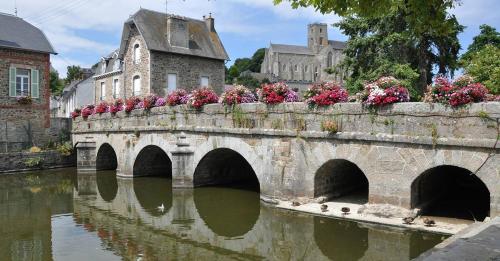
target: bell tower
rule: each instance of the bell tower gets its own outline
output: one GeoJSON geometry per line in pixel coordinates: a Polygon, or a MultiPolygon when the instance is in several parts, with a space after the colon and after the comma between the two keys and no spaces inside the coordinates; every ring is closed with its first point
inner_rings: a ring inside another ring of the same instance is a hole
{"type": "Polygon", "coordinates": [[[327,24],[323,23],[315,23],[313,24],[309,24],[308,27],[308,48],[314,52],[314,53],[318,53],[321,49],[324,46],[328,46],[328,37],[327,24]]]}

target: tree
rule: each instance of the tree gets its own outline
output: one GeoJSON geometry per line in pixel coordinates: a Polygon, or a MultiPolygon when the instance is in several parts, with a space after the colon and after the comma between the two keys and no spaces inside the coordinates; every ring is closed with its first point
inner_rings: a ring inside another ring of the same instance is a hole
{"type": "Polygon", "coordinates": [[[256,72],[260,72],[260,68],[264,58],[265,54],[265,48],[260,48],[255,52],[251,58],[240,58],[236,59],[233,65],[229,68],[226,81],[231,84],[235,79],[239,77],[241,73],[247,71],[256,72]]]}
{"type": "Polygon", "coordinates": [[[466,60],[470,59],[473,53],[477,52],[487,45],[491,45],[496,47],[500,47],[500,34],[495,28],[485,24],[480,26],[480,34],[474,37],[472,44],[470,44],[466,52],[461,57],[462,63],[466,60]]]}
{"type": "Polygon", "coordinates": [[[64,87],[64,81],[60,79],[59,80],[59,75],[57,71],[50,71],[50,89],[52,94],[55,95],[59,95],[62,91],[64,87]]]}
{"type": "MultiPolygon", "coordinates": [[[[453,16],[446,20],[452,29],[448,34],[440,34],[434,35],[429,33],[425,38],[427,49],[423,50],[417,35],[412,32],[407,21],[405,12],[393,12],[380,17],[373,17],[365,18],[350,16],[333,25],[339,27],[342,32],[349,37],[347,44],[344,50],[345,58],[339,67],[347,73],[347,86],[350,91],[359,91],[365,81],[371,81],[381,76],[392,75],[402,80],[409,87],[412,98],[417,99],[421,95],[432,78],[432,70],[435,65],[439,68],[439,73],[451,75],[458,67],[457,61],[460,45],[457,36],[464,29],[453,16]],[[419,82],[424,78],[425,82],[419,82]]],[[[335,71],[339,68],[335,68],[331,71],[335,71]]]]}
{"type": "Polygon", "coordinates": [[[471,53],[468,60],[465,59],[464,70],[468,75],[473,76],[475,80],[484,84],[488,88],[491,93],[496,95],[500,93],[500,47],[489,44],[489,45],[484,46],[478,51],[471,53]]]}
{"type": "MultiPolygon", "coordinates": [[[[410,52],[405,49],[400,50],[405,54],[413,54],[417,59],[409,63],[412,67],[417,69],[418,76],[417,89],[421,94],[431,81],[432,66],[438,56],[432,55],[434,49],[441,51],[448,51],[450,55],[439,55],[441,66],[440,70],[447,67],[452,68],[453,53],[456,49],[458,41],[454,41],[453,34],[458,34],[461,30],[455,17],[449,14],[448,10],[454,7],[459,2],[455,0],[370,0],[362,1],[340,0],[287,0],[294,8],[311,6],[322,13],[334,13],[352,19],[362,19],[366,21],[359,30],[359,34],[370,38],[370,33],[373,33],[371,21],[380,26],[384,26],[383,20],[388,18],[393,21],[386,32],[395,32],[389,40],[412,41],[406,45],[414,50],[410,52]]],[[[377,56],[379,51],[376,44],[368,39],[367,44],[371,44],[370,52],[363,55],[377,56]]],[[[274,0],[275,5],[285,0],[274,0]]]]}
{"type": "Polygon", "coordinates": [[[80,66],[73,65],[67,67],[67,71],[66,84],[70,84],[71,82],[75,80],[82,79],[83,77],[83,72],[80,66]]]}

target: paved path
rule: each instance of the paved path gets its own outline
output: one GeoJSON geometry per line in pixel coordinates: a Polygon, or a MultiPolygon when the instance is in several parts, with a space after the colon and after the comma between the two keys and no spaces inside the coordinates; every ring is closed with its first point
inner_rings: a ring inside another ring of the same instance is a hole
{"type": "Polygon", "coordinates": [[[446,240],[432,249],[419,256],[416,260],[423,260],[427,261],[434,260],[451,261],[460,260],[465,261],[500,260],[500,217],[497,217],[486,223],[478,223],[474,224],[446,240]]]}

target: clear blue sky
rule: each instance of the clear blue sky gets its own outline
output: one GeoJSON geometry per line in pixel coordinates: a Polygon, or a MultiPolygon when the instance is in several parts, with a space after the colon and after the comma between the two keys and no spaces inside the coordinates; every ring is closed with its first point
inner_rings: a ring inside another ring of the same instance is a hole
{"type": "MultiPolygon", "coordinates": [[[[66,73],[66,66],[74,64],[84,67],[88,67],[97,62],[101,56],[105,55],[119,46],[123,22],[140,7],[160,11],[166,11],[165,0],[69,0],[65,1],[55,0],[36,1],[32,0],[17,0],[18,15],[41,28],[49,38],[59,55],[51,57],[53,65],[62,75],[66,73]]],[[[340,19],[334,15],[322,15],[311,9],[293,10],[287,5],[274,6],[270,0],[168,0],[167,12],[200,19],[211,12],[215,18],[216,28],[233,62],[236,58],[251,56],[256,49],[268,46],[270,42],[278,43],[306,45],[306,24],[313,22],[325,22],[330,24],[340,19]]],[[[466,31],[459,36],[463,50],[472,42],[472,38],[479,32],[479,25],[485,23],[500,29],[500,0],[463,0],[461,5],[452,11],[463,25],[467,26],[466,31]]],[[[13,13],[16,0],[2,0],[0,12],[13,13]]],[[[336,28],[330,27],[329,32],[330,39],[347,40],[336,28]]]]}

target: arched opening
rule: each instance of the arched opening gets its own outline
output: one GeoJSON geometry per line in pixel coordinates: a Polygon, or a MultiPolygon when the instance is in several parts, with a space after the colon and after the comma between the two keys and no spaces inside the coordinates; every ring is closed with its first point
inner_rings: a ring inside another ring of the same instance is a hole
{"type": "Polygon", "coordinates": [[[361,169],[355,164],[347,160],[339,159],[333,159],[335,160],[330,160],[321,166],[315,174],[314,185],[314,197],[326,197],[326,199],[335,199],[335,201],[352,203],[363,204],[368,202],[368,181],[361,169]]]}
{"type": "Polygon", "coordinates": [[[168,156],[160,147],[153,145],[149,145],[142,149],[137,156],[133,168],[133,176],[159,176],[169,178],[171,179],[172,175],[172,165],[171,161],[168,156]]]}
{"type": "Polygon", "coordinates": [[[194,189],[194,199],[195,205],[200,216],[211,230],[215,233],[221,236],[232,237],[242,236],[252,229],[260,214],[260,185],[257,177],[253,169],[243,156],[233,150],[225,148],[220,148],[212,151],[206,154],[199,163],[194,172],[194,187],[204,187],[194,189]]]}
{"type": "Polygon", "coordinates": [[[111,145],[107,143],[103,143],[100,147],[97,154],[96,161],[96,170],[116,170],[117,168],[117,157],[115,152],[111,145]]]}
{"type": "Polygon", "coordinates": [[[133,180],[133,184],[135,195],[141,206],[146,212],[154,216],[160,216],[167,212],[172,207],[172,164],[170,159],[166,153],[159,147],[154,145],[150,145],[143,148],[139,153],[134,163],[133,172],[134,177],[140,177],[133,180]],[[163,209],[159,208],[163,205],[163,209]]]}
{"type": "Polygon", "coordinates": [[[368,248],[368,228],[359,226],[361,224],[350,221],[344,221],[328,218],[314,216],[314,238],[317,246],[326,257],[331,260],[358,260],[362,258],[368,248]]]}
{"type": "Polygon", "coordinates": [[[103,200],[107,202],[110,202],[114,200],[117,194],[118,190],[118,184],[117,180],[116,173],[115,171],[100,171],[96,173],[96,177],[97,187],[100,195],[103,200]]]}
{"type": "Polygon", "coordinates": [[[162,177],[142,177],[133,179],[133,187],[135,195],[142,209],[146,212],[153,216],[158,217],[164,215],[172,206],[172,180],[168,178],[162,177]],[[163,205],[163,209],[159,208],[163,205]]]}
{"type": "Polygon", "coordinates": [[[332,52],[329,52],[327,56],[327,67],[329,68],[333,66],[333,56],[332,52]]]}
{"type": "Polygon", "coordinates": [[[219,148],[221,149],[216,149],[206,154],[199,163],[194,172],[194,180],[193,182],[195,187],[206,186],[219,186],[230,187],[249,190],[260,192],[260,187],[258,179],[251,165],[246,160],[246,159],[237,152],[233,150],[225,148],[219,148]]]}
{"type": "Polygon", "coordinates": [[[484,183],[475,175],[467,169],[454,166],[445,165],[432,168],[421,174],[418,178],[414,180],[411,186],[411,208],[420,208],[420,214],[424,215],[465,219],[482,221],[489,215],[490,207],[490,194],[488,189],[484,183]]]}

